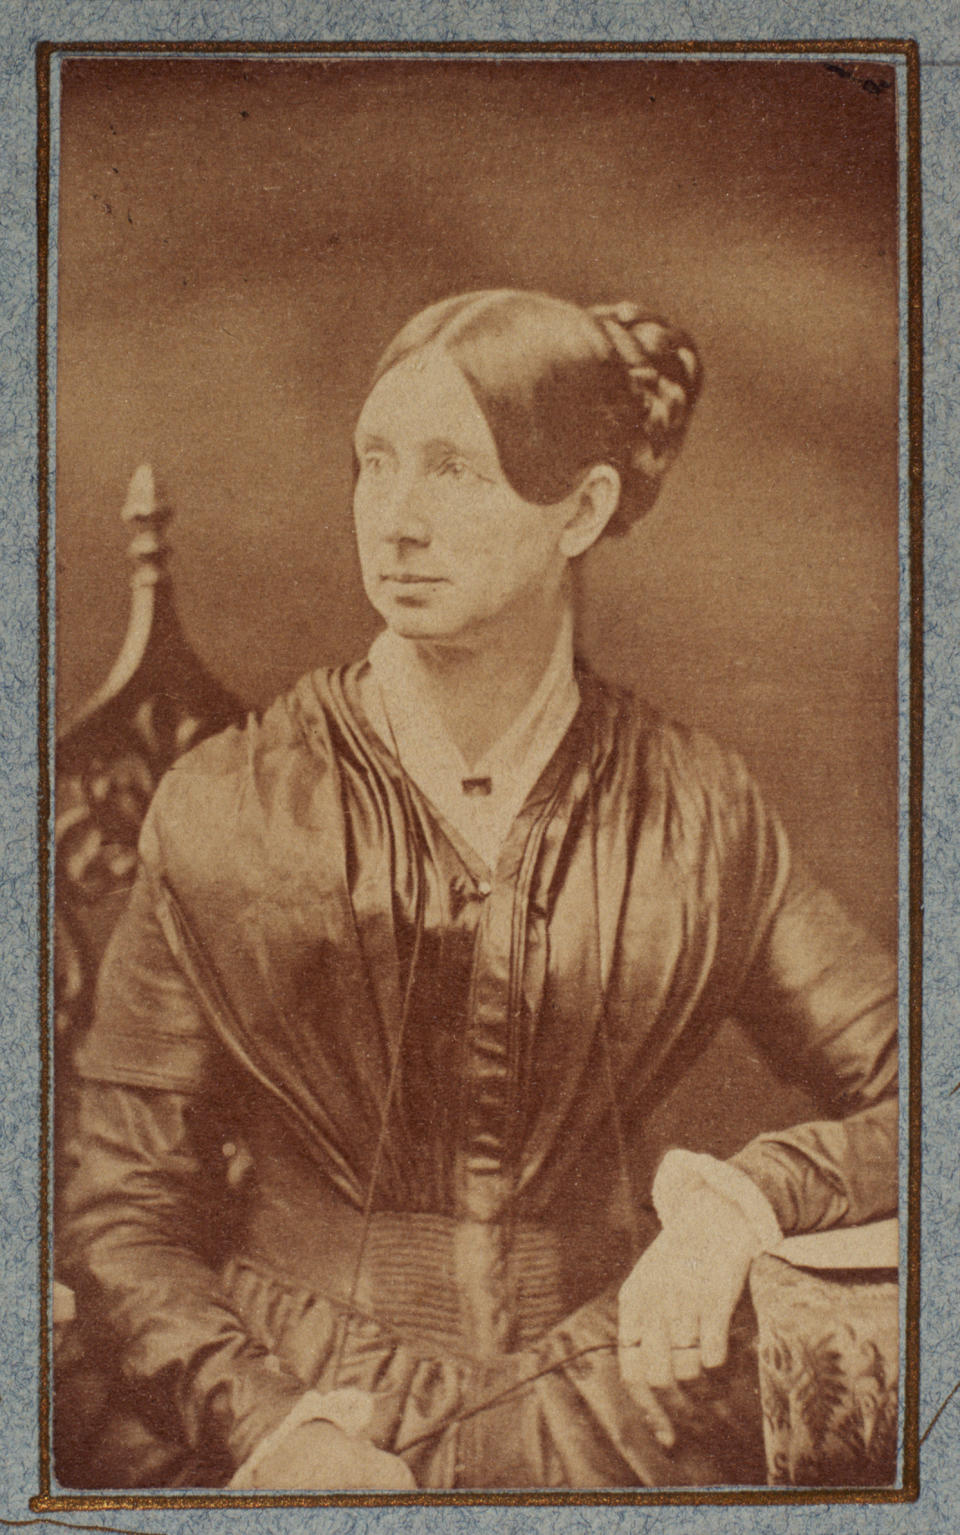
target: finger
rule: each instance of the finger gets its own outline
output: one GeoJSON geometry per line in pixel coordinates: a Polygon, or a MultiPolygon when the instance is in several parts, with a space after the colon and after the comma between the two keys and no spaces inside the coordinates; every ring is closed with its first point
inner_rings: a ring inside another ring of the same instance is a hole
{"type": "Polygon", "coordinates": [[[677,1382],[686,1382],[694,1380],[700,1376],[702,1368],[701,1351],[699,1344],[684,1348],[673,1347],[671,1351],[671,1362],[673,1374],[677,1382]]]}
{"type": "Polygon", "coordinates": [[[669,1416],[648,1385],[641,1365],[641,1352],[638,1344],[621,1348],[619,1355],[621,1376],[649,1431],[665,1449],[672,1448],[675,1441],[675,1431],[669,1416]]]}
{"type": "Polygon", "coordinates": [[[735,1295],[729,1298],[723,1297],[714,1298],[711,1304],[704,1308],[704,1314],[701,1320],[701,1357],[704,1368],[713,1369],[720,1367],[726,1362],[731,1319],[737,1296],[735,1295]]]}
{"type": "Polygon", "coordinates": [[[672,1365],[671,1343],[666,1323],[661,1315],[653,1313],[645,1319],[640,1346],[641,1365],[647,1385],[659,1389],[669,1389],[677,1384],[672,1365]]]}
{"type": "Polygon", "coordinates": [[[666,1315],[666,1324],[671,1347],[675,1351],[700,1347],[700,1307],[686,1298],[676,1300],[674,1305],[667,1308],[666,1315]]]}
{"type": "Polygon", "coordinates": [[[621,1287],[618,1298],[618,1346],[621,1350],[637,1346],[640,1340],[642,1311],[639,1299],[634,1297],[632,1277],[621,1287]]]}

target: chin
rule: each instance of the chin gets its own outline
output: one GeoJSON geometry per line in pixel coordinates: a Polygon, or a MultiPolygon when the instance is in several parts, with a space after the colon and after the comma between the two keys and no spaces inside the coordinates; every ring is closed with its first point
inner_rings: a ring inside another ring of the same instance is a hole
{"type": "Polygon", "coordinates": [[[461,626],[449,613],[444,613],[434,601],[410,599],[394,599],[374,604],[387,627],[403,638],[440,640],[457,635],[461,626]]]}
{"type": "Polygon", "coordinates": [[[447,627],[436,612],[432,612],[425,606],[393,602],[378,602],[375,606],[385,624],[393,631],[406,637],[434,635],[447,627]]]}
{"type": "Polygon", "coordinates": [[[392,611],[388,614],[382,614],[387,625],[393,632],[403,638],[427,640],[441,642],[455,639],[460,630],[437,621],[436,617],[429,614],[392,611]]]}

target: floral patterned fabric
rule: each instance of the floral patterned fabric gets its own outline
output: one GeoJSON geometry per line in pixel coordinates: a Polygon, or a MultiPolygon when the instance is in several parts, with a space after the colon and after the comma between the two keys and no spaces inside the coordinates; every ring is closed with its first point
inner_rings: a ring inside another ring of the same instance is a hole
{"type": "Polygon", "coordinates": [[[750,1286],[757,1317],[761,1401],[769,1482],[774,1485],[851,1486],[889,1485],[896,1477],[898,1413],[898,1292],[895,1278],[876,1271],[823,1272],[796,1268],[773,1256],[763,1256],[753,1265],[750,1286]]]}

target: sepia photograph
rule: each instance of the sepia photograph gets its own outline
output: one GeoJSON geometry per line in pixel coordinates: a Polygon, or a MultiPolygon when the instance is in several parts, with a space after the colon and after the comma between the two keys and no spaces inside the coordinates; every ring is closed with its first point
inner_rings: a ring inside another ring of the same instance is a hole
{"type": "Polygon", "coordinates": [[[55,642],[49,1493],[404,1494],[595,1496],[669,1490],[898,1490],[905,1474],[899,1025],[906,1013],[899,770],[904,357],[903,75],[886,56],[761,54],[336,50],[63,56],[51,105],[55,642]]]}

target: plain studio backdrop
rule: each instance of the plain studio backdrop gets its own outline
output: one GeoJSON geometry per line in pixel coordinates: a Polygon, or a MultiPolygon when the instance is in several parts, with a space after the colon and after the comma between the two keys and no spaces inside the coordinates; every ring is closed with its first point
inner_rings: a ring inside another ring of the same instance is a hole
{"type": "MultiPolygon", "coordinates": [[[[261,706],[312,667],[356,658],[376,630],[361,588],[351,529],[351,433],[377,354],[409,315],[444,295],[484,287],[530,287],[589,303],[631,298],[688,329],[701,349],[707,381],[684,449],[649,520],[587,558],[581,607],[582,647],[598,669],[743,752],[809,863],[871,928],[895,946],[897,913],[898,376],[896,107],[892,70],[874,64],[616,60],[543,60],[72,60],[63,67],[57,277],[56,525],[58,710],[62,721],[103,678],[121,643],[128,608],[126,530],[118,520],[132,470],[150,461],[173,509],[174,582],[183,623],[204,663],[252,706],[261,706]]],[[[747,1065],[745,1049],[727,1030],[672,1106],[688,1142],[722,1150],[802,1105],[747,1065]]]]}

